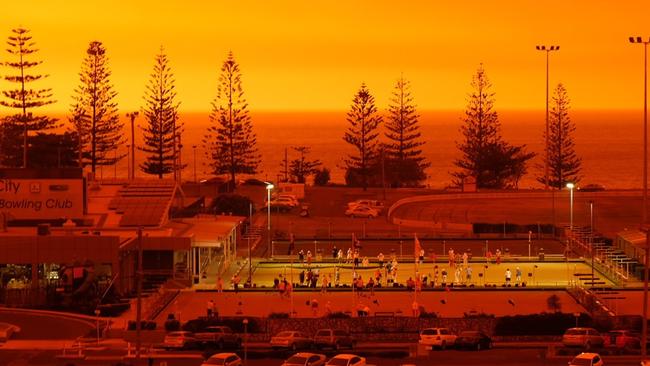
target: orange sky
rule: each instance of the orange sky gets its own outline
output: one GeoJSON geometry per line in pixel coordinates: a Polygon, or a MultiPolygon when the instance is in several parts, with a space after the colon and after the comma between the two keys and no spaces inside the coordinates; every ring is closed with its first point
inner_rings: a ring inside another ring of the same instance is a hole
{"type": "MultiPolygon", "coordinates": [[[[355,91],[364,80],[377,98],[380,109],[384,109],[394,82],[401,72],[411,81],[417,104],[423,109],[460,109],[464,107],[472,73],[482,61],[497,92],[497,109],[544,109],[544,54],[535,50],[537,43],[560,44],[562,49],[551,58],[551,83],[565,82],[575,109],[606,108],[640,108],[642,104],[642,46],[628,44],[628,35],[650,35],[650,1],[404,1],[219,1],[215,0],[151,1],[24,0],[4,2],[0,10],[0,36],[7,37],[12,27],[23,26],[31,29],[44,63],[39,69],[51,76],[39,85],[53,88],[57,103],[49,108],[54,111],[67,110],[85,49],[90,41],[101,40],[107,47],[120,109],[124,111],[139,108],[155,53],[162,44],[169,54],[183,111],[207,110],[214,95],[219,66],[230,49],[234,52],[244,73],[244,88],[252,110],[298,110],[347,109],[355,91]]],[[[6,60],[7,54],[1,51],[0,61],[6,60]]],[[[1,67],[0,76],[8,70],[1,67]]],[[[2,80],[0,89],[8,85],[2,80]]]]}

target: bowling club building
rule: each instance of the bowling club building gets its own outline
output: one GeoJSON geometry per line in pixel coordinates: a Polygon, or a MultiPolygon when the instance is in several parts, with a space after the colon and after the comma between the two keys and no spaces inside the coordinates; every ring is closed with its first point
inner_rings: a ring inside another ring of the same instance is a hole
{"type": "MultiPolygon", "coordinates": [[[[8,298],[7,293],[38,293],[42,289],[57,287],[58,292],[77,285],[82,277],[90,273],[102,289],[111,287],[118,294],[132,294],[135,290],[139,247],[141,244],[144,276],[167,279],[183,286],[193,286],[203,281],[205,272],[217,273],[234,259],[244,217],[204,215],[182,218],[187,208],[199,206],[199,197],[186,197],[179,184],[169,180],[92,181],[84,177],[82,170],[77,168],[57,169],[0,169],[0,289],[5,296],[0,296],[0,303],[17,300],[8,298]]],[[[45,298],[32,295],[22,299],[23,305],[39,305],[45,298]]]]}

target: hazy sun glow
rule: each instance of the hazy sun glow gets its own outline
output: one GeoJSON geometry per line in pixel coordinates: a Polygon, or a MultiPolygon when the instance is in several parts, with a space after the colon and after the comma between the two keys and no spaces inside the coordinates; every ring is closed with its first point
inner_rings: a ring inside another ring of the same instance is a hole
{"type": "MultiPolygon", "coordinates": [[[[0,14],[0,35],[5,38],[13,27],[22,26],[29,28],[40,50],[38,57],[45,61],[39,70],[51,76],[40,85],[53,88],[57,103],[49,108],[55,111],[67,111],[85,50],[90,40],[104,41],[108,51],[120,108],[125,111],[139,108],[155,54],[162,44],[168,53],[176,76],[178,93],[184,111],[203,111],[209,109],[220,65],[229,50],[234,52],[244,73],[244,86],[251,108],[258,110],[307,110],[346,109],[355,90],[365,80],[380,105],[386,104],[392,86],[401,73],[411,80],[417,103],[421,109],[455,109],[463,107],[471,76],[479,64],[483,62],[497,94],[497,107],[512,109],[542,109],[544,105],[545,60],[543,53],[535,50],[535,44],[558,44],[562,49],[551,56],[551,83],[565,82],[575,108],[636,108],[642,103],[642,46],[628,44],[629,35],[650,36],[647,18],[650,8],[649,1],[616,2],[612,1],[407,1],[242,1],[230,2],[193,0],[177,1],[48,1],[4,2],[0,14]]],[[[6,60],[7,54],[2,51],[0,61],[6,60]]]]}

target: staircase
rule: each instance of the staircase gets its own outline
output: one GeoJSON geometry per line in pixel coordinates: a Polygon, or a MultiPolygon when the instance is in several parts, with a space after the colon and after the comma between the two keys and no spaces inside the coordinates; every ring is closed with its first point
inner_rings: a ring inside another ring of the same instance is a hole
{"type": "Polygon", "coordinates": [[[246,240],[250,239],[251,240],[255,240],[260,239],[263,231],[263,227],[258,225],[249,225],[247,228],[245,233],[243,234],[242,239],[246,240]]]}

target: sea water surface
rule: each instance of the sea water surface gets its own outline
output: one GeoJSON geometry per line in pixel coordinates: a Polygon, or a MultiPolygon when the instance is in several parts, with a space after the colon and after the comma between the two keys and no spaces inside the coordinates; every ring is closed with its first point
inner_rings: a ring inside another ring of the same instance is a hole
{"type": "MultiPolygon", "coordinates": [[[[641,111],[619,110],[592,110],[588,111],[571,111],[570,117],[576,126],[575,141],[577,154],[582,158],[582,184],[597,183],[610,188],[638,188],[642,186],[643,123],[641,111]]],[[[256,112],[251,113],[259,150],[262,156],[258,179],[275,180],[280,172],[285,149],[288,149],[289,159],[297,157],[291,146],[307,146],[311,148],[311,158],[322,160],[323,166],[330,169],[333,182],[344,183],[343,158],[354,150],[342,140],[347,126],[345,111],[277,112],[256,112]]],[[[450,172],[455,171],[454,160],[460,156],[456,145],[462,138],[459,128],[462,124],[463,110],[451,111],[420,111],[420,118],[422,138],[426,143],[422,148],[424,156],[432,163],[427,172],[426,184],[433,188],[443,188],[451,183],[450,172]]],[[[528,173],[520,182],[520,188],[542,188],[535,178],[542,174],[540,167],[543,148],[543,134],[545,123],[545,111],[498,111],[503,138],[513,144],[525,144],[528,150],[539,154],[529,165],[528,173]]],[[[183,172],[183,179],[194,180],[194,146],[196,146],[197,179],[210,177],[202,141],[209,125],[208,113],[181,113],[180,119],[184,124],[182,160],[187,165],[183,172]]],[[[97,174],[107,178],[127,176],[127,161],[125,157],[116,168],[106,167],[97,174]]],[[[136,127],[136,144],[141,143],[140,132],[136,127]]],[[[126,144],[119,149],[118,154],[127,154],[126,144]]],[[[144,157],[141,152],[136,152],[136,160],[141,162],[144,157]]],[[[125,127],[125,135],[130,137],[130,129],[125,127]]],[[[143,124],[144,120],[140,117],[135,124],[143,124]]],[[[144,173],[136,172],[136,176],[145,177],[144,173]]],[[[124,116],[124,121],[127,127],[129,123],[124,116]]]]}

